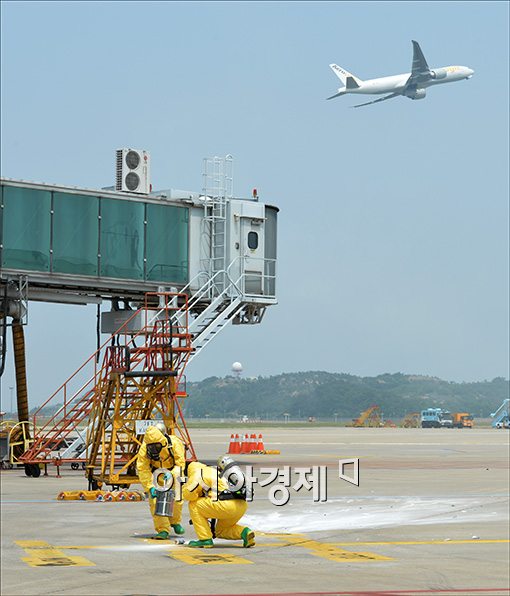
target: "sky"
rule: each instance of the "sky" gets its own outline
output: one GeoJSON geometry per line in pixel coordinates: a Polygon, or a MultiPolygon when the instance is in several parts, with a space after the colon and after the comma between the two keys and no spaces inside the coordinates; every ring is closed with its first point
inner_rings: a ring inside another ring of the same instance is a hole
{"type": "MultiPolygon", "coordinates": [[[[504,2],[246,2],[3,2],[1,8],[1,173],[5,177],[97,188],[114,184],[115,150],[125,146],[151,152],[153,188],[202,189],[202,158],[230,154],[234,157],[234,195],[249,198],[255,186],[261,201],[279,206],[277,305],[269,308],[261,325],[227,327],[186,369],[188,381],[230,374],[233,361],[242,362],[244,377],[276,375],[285,372],[320,370],[366,376],[397,372],[435,376],[460,383],[509,376],[509,109],[509,4],[504,2]],[[472,79],[430,89],[425,100],[397,99],[354,110],[358,98],[351,96],[325,101],[340,85],[328,65],[335,62],[363,79],[410,72],[413,39],[419,42],[430,66],[465,65],[476,71],[472,79]]],[[[96,308],[31,303],[26,334],[30,406],[43,402],[96,348],[96,308]]],[[[15,386],[11,349],[2,382],[2,409],[10,410],[10,387],[15,386]]]]}

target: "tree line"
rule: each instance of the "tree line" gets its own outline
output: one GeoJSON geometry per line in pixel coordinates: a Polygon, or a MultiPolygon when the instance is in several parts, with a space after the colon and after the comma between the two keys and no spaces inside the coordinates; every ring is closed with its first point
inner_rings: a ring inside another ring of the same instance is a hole
{"type": "Polygon", "coordinates": [[[237,417],[245,415],[251,418],[272,419],[282,418],[286,414],[293,418],[356,418],[359,413],[372,405],[379,405],[386,418],[401,418],[411,412],[416,412],[429,407],[439,407],[454,412],[466,411],[477,417],[489,417],[509,394],[509,381],[501,377],[488,381],[457,383],[420,375],[397,374],[385,374],[374,377],[360,377],[348,374],[312,371],[246,379],[229,376],[223,378],[211,377],[199,382],[188,383],[187,389],[188,397],[183,401],[185,416],[221,418],[237,417]]]}

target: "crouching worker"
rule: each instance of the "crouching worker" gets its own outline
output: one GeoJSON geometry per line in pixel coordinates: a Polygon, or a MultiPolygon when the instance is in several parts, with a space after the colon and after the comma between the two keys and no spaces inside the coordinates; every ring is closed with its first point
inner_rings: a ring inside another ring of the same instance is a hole
{"type": "Polygon", "coordinates": [[[188,478],[182,489],[182,496],[184,500],[188,501],[190,517],[199,540],[190,541],[187,546],[194,547],[209,548],[213,547],[213,537],[234,540],[243,540],[243,547],[249,548],[255,544],[254,533],[250,528],[237,523],[245,513],[247,509],[247,492],[246,481],[240,470],[229,456],[225,456],[218,461],[218,469],[207,466],[199,462],[191,462],[188,466],[188,478]],[[238,483],[235,488],[227,482],[229,468],[231,471],[235,467],[242,476],[242,487],[238,488],[238,483]]]}
{"type": "Polygon", "coordinates": [[[166,430],[162,422],[147,428],[137,459],[137,473],[145,492],[149,493],[149,504],[156,534],[153,538],[160,540],[168,539],[171,526],[177,535],[182,535],[185,531],[181,524],[182,500],[175,500],[173,508],[173,514],[172,518],[155,515],[156,499],[156,493],[155,480],[161,487],[169,479],[169,475],[173,475],[173,487],[177,486],[179,476],[183,473],[185,466],[185,450],[183,442],[175,435],[166,435],[166,430]],[[164,469],[169,470],[159,479],[153,479],[153,472],[158,469],[164,469]]]}

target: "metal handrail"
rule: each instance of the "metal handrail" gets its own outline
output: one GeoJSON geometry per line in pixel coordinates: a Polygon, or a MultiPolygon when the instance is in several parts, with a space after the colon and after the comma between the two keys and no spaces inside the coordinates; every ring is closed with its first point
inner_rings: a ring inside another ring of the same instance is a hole
{"type": "MultiPolygon", "coordinates": [[[[39,407],[32,415],[34,427],[36,424],[36,420],[42,409],[51,401],[63,390],[64,394],[64,403],[62,407],[54,413],[46,423],[41,427],[40,431],[46,430],[50,423],[56,422],[60,414],[65,411],[69,406],[78,396],[82,395],[86,387],[93,382],[103,373],[105,366],[103,365],[99,370],[95,370],[93,375],[80,386],[74,393],[72,397],[68,399],[66,394],[68,384],[89,364],[96,359],[97,356],[116,336],[126,332],[129,324],[139,313],[148,311],[149,307],[145,305],[134,312],[113,334],[109,336],[93,354],[39,407]]],[[[164,305],[159,310],[151,309],[157,311],[150,321],[146,321],[146,326],[133,335],[132,340],[146,333],[146,327],[150,325],[152,321],[156,320],[167,309],[164,305]]],[[[77,406],[76,402],[71,409],[71,411],[77,406]]],[[[93,395],[92,388],[89,395],[93,395]]]]}

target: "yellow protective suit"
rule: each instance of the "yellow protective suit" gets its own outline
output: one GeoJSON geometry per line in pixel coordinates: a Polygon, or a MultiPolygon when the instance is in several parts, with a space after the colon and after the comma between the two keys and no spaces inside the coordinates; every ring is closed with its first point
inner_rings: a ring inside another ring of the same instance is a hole
{"type": "Polygon", "coordinates": [[[247,501],[235,499],[222,501],[218,501],[211,498],[216,489],[220,492],[229,488],[223,477],[217,480],[217,470],[199,462],[191,462],[188,468],[188,478],[182,489],[182,498],[188,502],[190,515],[196,533],[199,540],[212,539],[212,531],[207,519],[216,519],[215,536],[221,538],[235,540],[242,538],[241,534],[246,526],[236,524],[247,510],[247,501]]]}
{"type": "MultiPolygon", "coordinates": [[[[171,446],[172,454],[169,450],[167,437],[155,426],[149,426],[145,434],[144,440],[140,448],[137,459],[137,473],[140,481],[145,491],[149,492],[154,485],[153,480],[153,471],[159,468],[164,468],[170,471],[174,479],[173,489],[176,490],[179,475],[184,475],[185,459],[185,448],[181,439],[174,435],[170,435],[171,446]],[[163,447],[159,455],[160,459],[156,460],[150,459],[147,453],[147,445],[153,443],[161,443],[163,447]]],[[[173,514],[172,518],[157,516],[153,513],[155,512],[156,499],[149,497],[149,505],[156,532],[167,531],[169,534],[171,525],[180,523],[182,512],[182,501],[176,499],[174,502],[173,514]]]]}

